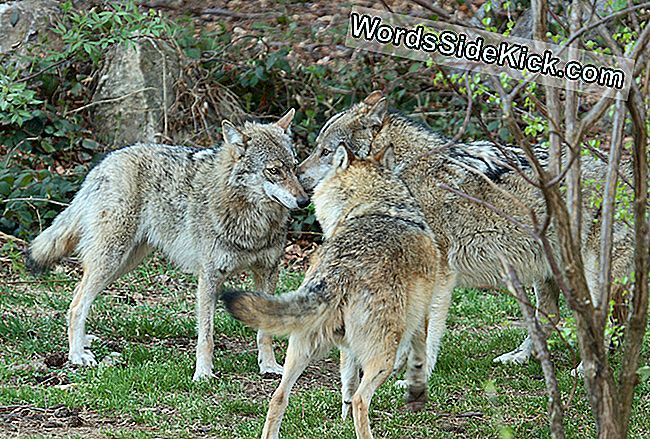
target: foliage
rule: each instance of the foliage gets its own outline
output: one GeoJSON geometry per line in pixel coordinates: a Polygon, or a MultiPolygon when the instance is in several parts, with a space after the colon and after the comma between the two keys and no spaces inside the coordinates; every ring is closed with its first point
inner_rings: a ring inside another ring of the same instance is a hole
{"type": "Polygon", "coordinates": [[[34,90],[28,89],[26,83],[18,81],[19,70],[10,65],[6,66],[0,65],[0,125],[10,125],[15,124],[21,127],[25,121],[30,119],[32,115],[31,110],[43,102],[35,98],[36,94],[34,90]]]}
{"type": "Polygon", "coordinates": [[[22,237],[29,237],[44,227],[72,198],[93,161],[99,159],[102,147],[93,137],[82,115],[70,112],[68,108],[73,103],[86,104],[90,99],[90,93],[86,85],[100,66],[103,55],[113,44],[131,44],[133,39],[146,36],[159,37],[171,31],[166,22],[152,10],[143,13],[132,2],[112,4],[102,11],[73,9],[71,1],[61,5],[63,13],[52,30],[59,42],[53,43],[44,38],[24,55],[0,61],[0,126],[4,127],[0,134],[0,152],[3,156],[3,166],[0,170],[0,199],[3,211],[0,230],[22,237]],[[53,49],[62,44],[64,49],[53,49]],[[42,201],[26,201],[35,198],[42,201]]]}
{"type": "MultiPolygon", "coordinates": [[[[0,77],[0,151],[8,154],[18,147],[24,155],[18,164],[14,152],[9,155],[7,174],[46,170],[54,181],[68,180],[72,188],[46,192],[57,201],[68,202],[90,162],[102,148],[94,143],[87,110],[72,114],[70,109],[87,105],[104,53],[114,44],[129,44],[141,37],[164,38],[182,54],[184,68],[195,73],[184,76],[188,89],[178,93],[187,100],[176,105],[176,114],[170,114],[170,123],[180,130],[195,127],[192,144],[206,145],[213,143],[220,121],[210,109],[214,106],[209,97],[219,93],[217,87],[231,91],[247,113],[260,118],[284,113],[289,106],[297,109],[293,131],[300,157],[304,157],[311,148],[320,128],[328,118],[354,103],[373,90],[380,89],[387,94],[393,106],[449,136],[456,134],[464,119],[467,106],[464,76],[461,72],[442,69],[433,64],[368,53],[355,54],[356,62],[350,62],[344,43],[346,31],[345,23],[329,26],[325,45],[318,26],[305,26],[297,16],[284,15],[252,23],[245,32],[234,32],[223,22],[200,26],[190,18],[176,17],[172,22],[156,11],[127,1],[104,3],[89,10],[77,9],[68,1],[62,5],[63,13],[52,30],[58,42],[45,41],[35,46],[21,62],[26,65],[0,77]],[[36,136],[24,129],[30,120],[39,125],[44,116],[47,126],[66,125],[65,141],[44,131],[36,136]]],[[[477,73],[469,78],[474,108],[472,120],[462,139],[493,138],[511,144],[514,138],[498,111],[500,98],[477,73]]],[[[513,103],[513,110],[520,119],[524,135],[534,144],[548,131],[548,123],[536,104],[543,101],[543,90],[531,82],[513,103]]],[[[22,201],[3,206],[11,220],[0,225],[3,231],[28,236],[38,230],[33,209],[22,201]]],[[[513,18],[525,5],[504,2],[500,9],[488,2],[484,8],[484,24],[497,32],[508,34],[513,29],[513,18]]],[[[33,180],[26,187],[0,185],[0,197],[22,197],[43,192],[32,186],[40,183],[45,174],[33,172],[33,180]]],[[[317,231],[312,212],[296,212],[292,226],[293,231],[317,231]]],[[[616,31],[616,38],[628,44],[634,40],[633,31],[623,26],[616,31]]],[[[565,29],[552,24],[548,34],[560,43],[567,37],[565,29]]],[[[502,77],[498,80],[507,91],[516,85],[516,81],[502,77]]],[[[47,218],[61,206],[46,204],[47,218]]],[[[588,42],[594,50],[602,46],[602,41],[595,39],[588,42]]]]}

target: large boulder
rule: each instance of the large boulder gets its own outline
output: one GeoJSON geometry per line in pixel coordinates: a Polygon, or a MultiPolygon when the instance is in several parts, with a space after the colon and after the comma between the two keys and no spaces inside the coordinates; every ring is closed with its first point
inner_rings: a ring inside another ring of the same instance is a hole
{"type": "Polygon", "coordinates": [[[175,99],[175,84],[179,76],[180,62],[177,52],[165,42],[148,38],[143,38],[131,44],[126,44],[115,47],[107,54],[93,99],[93,124],[99,140],[108,145],[112,149],[138,142],[158,142],[168,140],[167,125],[167,114],[175,99]]]}
{"type": "Polygon", "coordinates": [[[15,51],[22,52],[22,48],[39,33],[47,31],[50,26],[51,17],[60,12],[57,1],[51,0],[23,0],[0,4],[0,54],[15,51]]]}

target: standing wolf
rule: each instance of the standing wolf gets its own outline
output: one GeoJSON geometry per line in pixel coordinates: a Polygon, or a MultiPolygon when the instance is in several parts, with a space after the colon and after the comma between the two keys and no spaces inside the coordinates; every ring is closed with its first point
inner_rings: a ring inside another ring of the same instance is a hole
{"type": "MultiPolygon", "coordinates": [[[[214,314],[217,295],[225,279],[231,274],[244,269],[252,269],[256,287],[268,294],[274,294],[277,280],[277,268],[286,240],[288,209],[307,206],[308,199],[295,175],[296,160],[288,130],[294,113],[293,108],[275,124],[247,123],[238,129],[228,121],[223,122],[224,143],[220,148],[198,149],[175,146],[139,144],[112,152],[89,174],[69,207],[54,220],[53,224],[36,238],[29,246],[27,264],[35,272],[41,271],[75,250],[80,256],[84,274],[76,289],[68,314],[69,359],[73,364],[95,365],[96,361],[89,347],[91,337],[86,335],[85,324],[93,300],[109,284],[134,268],[154,249],[159,249],[179,267],[198,276],[197,304],[198,338],[194,380],[212,377],[214,314]]],[[[270,337],[260,332],[258,338],[260,372],[281,373],[282,369],[276,362],[270,337]]]]}
{"type": "Polygon", "coordinates": [[[421,406],[426,399],[426,325],[444,324],[444,316],[427,312],[434,293],[448,294],[444,289],[436,288],[437,279],[444,275],[434,238],[416,202],[405,185],[388,170],[376,163],[391,156],[357,159],[344,147],[339,147],[334,154],[331,169],[317,187],[313,198],[317,217],[324,230],[325,241],[298,291],[274,297],[255,292],[229,291],[223,295],[227,310],[235,317],[247,324],[273,334],[290,334],[282,381],[272,397],[262,435],[263,439],[277,438],[291,388],[314,356],[325,353],[335,344],[341,349],[342,415],[345,419],[351,405],[357,438],[372,438],[367,411],[374,392],[399,366],[401,356],[408,351],[410,358],[406,378],[408,387],[407,402],[421,406]],[[364,373],[359,384],[359,368],[364,373]]]}
{"type": "MultiPolygon", "coordinates": [[[[311,191],[331,167],[332,153],[339,145],[346,145],[357,155],[363,157],[390,144],[394,149],[396,164],[394,171],[405,183],[420,204],[429,225],[433,231],[449,270],[448,281],[439,283],[450,289],[456,287],[499,287],[504,285],[503,259],[513,266],[524,284],[534,287],[538,309],[554,323],[559,320],[558,301],[559,291],[541,247],[529,234],[491,210],[439,186],[442,182],[451,188],[491,204],[523,224],[530,223],[528,210],[532,207],[542,219],[545,207],[542,195],[513,169],[517,167],[534,179],[533,172],[522,151],[513,147],[503,150],[488,142],[458,143],[438,152],[434,150],[448,143],[448,139],[405,117],[387,111],[387,102],[380,92],[373,92],[362,102],[332,117],[321,129],[313,153],[298,167],[298,176],[306,190],[311,191]],[[507,194],[511,194],[523,202],[517,205],[507,194]]],[[[590,290],[594,293],[598,274],[599,229],[596,212],[587,205],[590,195],[584,192],[583,239],[584,258],[590,290]]],[[[621,277],[627,273],[631,263],[631,239],[629,231],[617,227],[614,234],[613,277],[621,277]]],[[[495,361],[520,363],[527,361],[532,352],[532,343],[529,337],[515,350],[500,356],[495,361]]],[[[602,181],[605,167],[586,156],[582,164],[586,180],[602,181]]],[[[429,368],[434,368],[439,346],[440,334],[434,334],[428,346],[429,368]]],[[[542,164],[547,161],[545,152],[539,148],[536,152],[542,164]]],[[[557,241],[551,226],[550,235],[553,247],[557,252],[557,241]]],[[[429,327],[430,333],[443,327],[429,327]]],[[[438,304],[447,309],[449,301],[438,304]]],[[[449,294],[439,294],[447,299],[449,294]]]]}

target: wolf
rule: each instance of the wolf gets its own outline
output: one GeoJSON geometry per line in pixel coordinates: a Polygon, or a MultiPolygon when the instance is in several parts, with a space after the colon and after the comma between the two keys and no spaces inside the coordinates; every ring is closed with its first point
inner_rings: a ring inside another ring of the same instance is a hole
{"type": "MultiPolygon", "coordinates": [[[[389,111],[387,101],[380,91],[372,93],[363,101],[329,119],[318,134],[314,151],[298,166],[298,178],[309,193],[332,166],[332,153],[340,145],[345,145],[362,158],[389,145],[393,147],[395,159],[394,171],[407,186],[419,203],[439,245],[439,249],[448,267],[448,278],[440,283],[444,288],[465,287],[499,288],[504,286],[504,261],[513,266],[524,285],[534,287],[538,314],[548,321],[545,329],[549,331],[559,320],[558,300],[559,290],[541,246],[526,232],[496,212],[459,194],[463,193],[490,204],[522,224],[530,224],[529,209],[533,209],[539,218],[544,218],[545,206],[541,192],[525,180],[524,176],[534,178],[532,168],[521,149],[516,147],[500,148],[489,142],[455,143],[427,127],[397,113],[389,111]]],[[[584,211],[582,226],[584,257],[590,291],[597,291],[599,236],[598,213],[588,203],[594,192],[593,188],[583,193],[584,211]]],[[[630,231],[618,224],[614,234],[613,277],[618,278],[628,274],[632,259],[632,239],[630,231]]],[[[532,354],[532,342],[529,335],[519,347],[496,358],[495,362],[512,363],[525,363],[532,354]]],[[[582,165],[586,180],[603,181],[604,167],[593,158],[584,157],[582,165]]],[[[440,334],[432,334],[428,348],[430,374],[435,365],[439,347],[440,334]]],[[[537,147],[534,152],[542,165],[547,166],[548,158],[544,149],[537,147]]],[[[553,250],[559,260],[557,238],[551,225],[549,231],[553,250]]],[[[436,326],[428,328],[430,333],[445,328],[436,326]]],[[[447,310],[449,302],[437,304],[447,310]]],[[[448,298],[448,293],[438,296],[448,298]]]]}
{"type": "Polygon", "coordinates": [[[426,399],[426,326],[440,324],[443,316],[427,312],[435,294],[448,294],[445,290],[437,287],[437,278],[445,276],[434,237],[419,207],[406,186],[385,167],[390,161],[391,152],[384,150],[370,158],[359,159],[343,145],[334,151],[330,169],[315,189],[313,200],[317,217],[324,231],[325,239],[301,286],[294,292],[274,297],[259,292],[227,291],[222,297],[226,308],[234,317],[248,325],[272,334],[290,334],[282,379],[271,400],[262,435],[264,439],[277,438],[291,388],[312,359],[337,344],[341,352],[342,416],[345,420],[351,406],[357,438],[372,438],[368,415],[369,404],[375,391],[400,365],[400,357],[410,355],[409,367],[406,373],[407,389],[406,401],[414,408],[420,408],[426,399]]]}
{"type": "MultiPolygon", "coordinates": [[[[295,111],[291,109],[275,123],[267,124],[248,122],[238,128],[225,119],[222,123],[224,143],[219,147],[204,149],[154,144],[137,144],[109,153],[88,175],[69,207],[56,217],[51,226],[34,239],[27,251],[27,266],[35,273],[41,272],[66,255],[77,252],[83,267],[83,276],[76,288],[68,313],[69,361],[74,364],[92,366],[97,364],[90,347],[92,336],[86,335],[85,324],[91,305],[96,296],[111,283],[137,266],[153,249],[158,249],[180,268],[198,276],[196,311],[198,334],[194,380],[212,377],[214,315],[217,296],[228,275],[247,269],[252,271],[256,288],[273,295],[278,277],[278,266],[285,245],[289,209],[308,206],[309,199],[295,176],[297,161],[289,130],[295,111]]],[[[271,337],[260,331],[257,336],[260,373],[281,374],[282,370],[275,360],[271,337]]]]}

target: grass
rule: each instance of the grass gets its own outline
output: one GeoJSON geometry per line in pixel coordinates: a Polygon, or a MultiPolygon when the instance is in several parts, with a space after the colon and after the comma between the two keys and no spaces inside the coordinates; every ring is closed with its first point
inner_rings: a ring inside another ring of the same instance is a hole
{"type": "MultiPolygon", "coordinates": [[[[155,257],[110,287],[96,300],[88,323],[89,331],[101,339],[92,346],[98,360],[118,351],[119,362],[92,369],[77,369],[64,364],[66,345],[65,313],[79,275],[78,269],[67,267],[37,280],[26,275],[17,251],[7,244],[0,256],[0,384],[0,436],[23,437],[189,438],[196,437],[241,438],[259,437],[269,399],[279,380],[259,377],[257,370],[254,332],[230,318],[222,310],[217,313],[214,362],[217,379],[202,383],[192,383],[195,337],[193,298],[196,281],[155,257]]],[[[502,437],[548,437],[545,388],[540,365],[534,361],[522,366],[507,367],[491,363],[494,357],[517,346],[526,334],[518,323],[519,313],[516,302],[508,295],[470,290],[456,290],[438,365],[430,383],[430,401],[423,412],[411,413],[403,409],[402,391],[392,387],[393,380],[382,385],[372,402],[371,421],[376,438],[502,437]]],[[[291,397],[282,428],[283,438],[354,438],[353,420],[341,421],[337,353],[333,351],[330,356],[313,364],[300,379],[291,397]]],[[[567,437],[594,437],[595,431],[582,385],[579,381],[566,414],[567,437]]],[[[650,387],[646,382],[637,389],[630,437],[650,436],[650,387]]],[[[552,348],[564,400],[568,401],[574,381],[570,374],[572,359],[568,348],[555,339],[552,348]]],[[[279,292],[295,288],[302,280],[302,274],[283,269],[279,292]]],[[[281,361],[286,345],[286,340],[278,340],[276,352],[281,361]]],[[[249,278],[243,276],[233,282],[239,286],[250,286],[249,278]]],[[[642,362],[647,365],[650,351],[645,343],[642,362]]]]}

